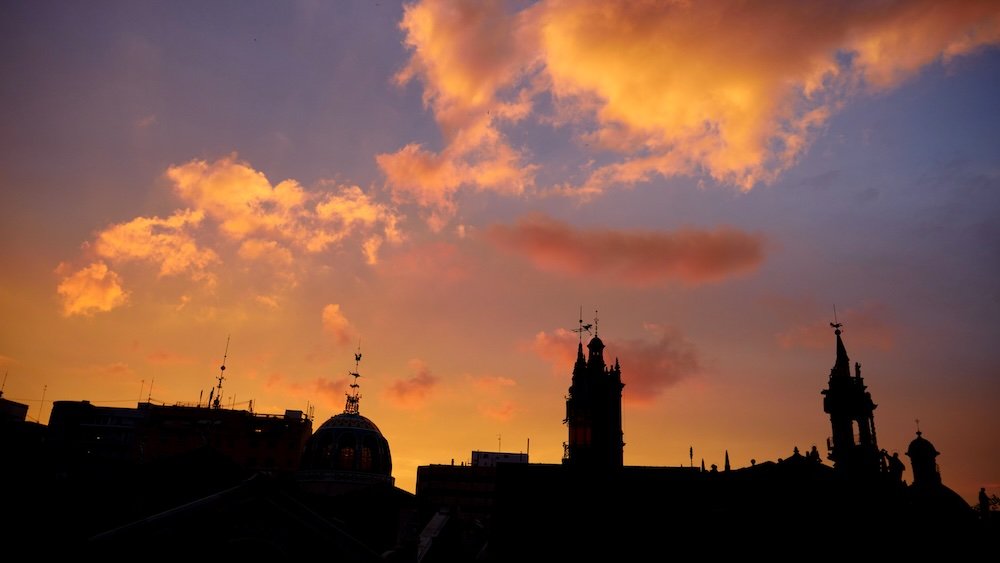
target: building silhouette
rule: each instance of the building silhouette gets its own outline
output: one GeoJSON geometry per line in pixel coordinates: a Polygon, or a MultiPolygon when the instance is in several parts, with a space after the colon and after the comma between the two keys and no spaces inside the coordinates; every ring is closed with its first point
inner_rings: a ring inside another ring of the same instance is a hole
{"type": "Polygon", "coordinates": [[[938,451],[919,434],[907,450],[914,472],[913,484],[903,482],[904,462],[878,447],[874,416],[875,404],[856,364],[853,376],[840,325],[834,325],[835,357],[822,404],[832,423],[828,449],[833,466],[824,464],[815,445],[805,454],[794,446],[790,456],[739,467],[731,466],[727,450],[724,470],[699,468],[691,467],[640,467],[624,465],[621,419],[622,373],[618,360],[609,369],[603,359],[605,344],[595,336],[588,344],[589,357],[584,358],[582,340],[578,347],[567,404],[568,439],[562,464],[499,463],[489,472],[473,466],[425,466],[418,469],[417,496],[425,518],[430,514],[435,527],[421,543],[437,543],[436,560],[520,560],[528,553],[537,560],[590,560],[598,553],[613,553],[616,560],[635,560],[664,557],[690,538],[719,538],[710,548],[713,555],[747,555],[759,551],[774,555],[774,548],[804,548],[826,556],[865,557],[858,538],[877,537],[890,553],[912,552],[931,546],[947,545],[956,552],[980,550],[975,542],[996,529],[979,527],[973,511],[961,497],[942,484],[935,460],[938,451]],[[919,543],[912,542],[913,534],[922,534],[919,543]]]}
{"type": "Polygon", "coordinates": [[[330,417],[307,442],[297,477],[306,489],[312,492],[331,493],[375,483],[393,485],[391,453],[388,442],[374,422],[360,414],[359,372],[358,367],[362,356],[359,351],[355,356],[355,370],[350,373],[354,379],[350,386],[351,392],[347,394],[345,408],[343,412],[330,417]]]}
{"type": "Polygon", "coordinates": [[[573,370],[571,383],[566,401],[566,423],[568,427],[568,440],[565,446],[564,464],[581,468],[600,469],[620,468],[623,464],[623,451],[624,447],[621,402],[624,385],[621,379],[621,370],[617,357],[613,367],[607,367],[603,354],[605,347],[603,341],[596,335],[587,343],[588,355],[584,357],[582,339],[583,326],[581,321],[581,337],[573,370]]]}
{"type": "Polygon", "coordinates": [[[827,465],[814,445],[804,453],[793,445],[788,456],[740,467],[726,454],[723,470],[694,465],[679,467],[628,466],[623,464],[622,370],[618,360],[607,366],[604,343],[595,333],[583,351],[583,333],[591,327],[582,324],[566,406],[568,438],[562,463],[529,463],[528,453],[473,451],[470,463],[422,466],[417,469],[416,496],[394,487],[389,439],[360,410],[358,354],[344,408],[311,433],[312,417],[294,409],[275,416],[224,408],[217,399],[202,405],[156,405],[147,401],[132,408],[102,407],[83,401],[56,401],[48,427],[32,423],[25,432],[24,405],[5,407],[0,433],[5,454],[0,470],[7,513],[21,516],[7,522],[5,547],[15,550],[53,539],[65,549],[91,555],[130,557],[154,546],[158,557],[240,557],[288,559],[321,554],[344,561],[589,561],[602,554],[618,561],[661,559],[698,550],[711,557],[844,558],[919,556],[945,546],[954,558],[987,553],[1000,527],[988,508],[979,514],[943,483],[936,447],[918,430],[905,453],[913,472],[912,484],[903,481],[905,463],[879,446],[875,431],[874,402],[856,363],[852,374],[840,324],[835,326],[834,364],[824,391],[823,407],[831,422],[827,465]]]}
{"type": "Polygon", "coordinates": [[[841,323],[830,323],[835,328],[836,346],[836,361],[830,372],[828,388],[822,391],[824,411],[830,415],[832,435],[828,441],[829,459],[833,461],[835,468],[858,476],[873,475],[879,471],[881,457],[876,435],[874,417],[875,404],[863,381],[860,363],[855,363],[855,375],[851,376],[850,361],[841,337],[841,323]]]}

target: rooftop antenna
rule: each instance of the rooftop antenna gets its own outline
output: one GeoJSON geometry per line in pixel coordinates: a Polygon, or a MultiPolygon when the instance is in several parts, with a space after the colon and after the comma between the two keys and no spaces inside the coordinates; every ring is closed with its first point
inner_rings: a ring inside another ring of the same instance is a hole
{"type": "Polygon", "coordinates": [[[5,373],[4,378],[2,384],[0,384],[0,398],[2,398],[3,394],[3,390],[4,390],[8,374],[8,371],[5,370],[5,373]]]}
{"type": "Polygon", "coordinates": [[[591,328],[594,326],[591,324],[584,324],[582,316],[582,304],[580,307],[580,317],[579,321],[578,329],[571,330],[578,333],[579,337],[580,343],[582,343],[582,334],[585,332],[591,335],[591,328]]]}
{"type": "Polygon", "coordinates": [[[359,365],[362,358],[360,340],[359,341],[358,348],[354,355],[355,359],[355,370],[348,373],[354,378],[350,386],[352,392],[346,394],[347,398],[344,412],[347,414],[359,414],[359,401],[360,399],[358,379],[360,376],[359,369],[359,365]]]}
{"type": "Polygon", "coordinates": [[[218,377],[218,383],[217,387],[218,391],[215,395],[214,402],[212,402],[212,408],[218,409],[221,408],[222,386],[224,379],[224,372],[226,368],[225,364],[228,354],[228,348],[230,341],[231,335],[227,335],[227,341],[222,364],[220,367],[220,374],[218,377]]]}
{"type": "Polygon", "coordinates": [[[155,378],[154,376],[151,380],[151,384],[149,390],[148,388],[147,403],[151,403],[151,393],[153,386],[155,382],[155,378]]]}
{"type": "Polygon", "coordinates": [[[38,419],[38,423],[41,424],[41,419],[43,407],[47,390],[47,385],[43,385],[43,392],[41,401],[39,409],[38,419]]]}

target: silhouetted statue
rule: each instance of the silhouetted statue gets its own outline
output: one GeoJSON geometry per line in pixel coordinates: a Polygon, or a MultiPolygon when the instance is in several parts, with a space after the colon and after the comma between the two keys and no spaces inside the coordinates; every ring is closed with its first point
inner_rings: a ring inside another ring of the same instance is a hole
{"type": "Polygon", "coordinates": [[[718,473],[718,469],[717,464],[711,464],[711,473],[718,473]]]}
{"type": "Polygon", "coordinates": [[[979,492],[978,499],[979,497],[979,509],[982,517],[985,518],[987,517],[990,509],[990,499],[985,490],[985,487],[982,487],[979,492]]]}
{"type": "Polygon", "coordinates": [[[813,445],[810,451],[807,456],[807,458],[814,462],[819,463],[820,461],[820,455],[815,445],[813,445]]]}
{"type": "Polygon", "coordinates": [[[891,457],[887,458],[888,464],[888,473],[894,483],[898,483],[902,482],[902,475],[905,468],[904,464],[899,458],[898,452],[894,452],[891,457]]]}
{"type": "Polygon", "coordinates": [[[858,361],[855,364],[855,376],[858,378],[862,377],[861,376],[861,365],[858,361]]]}

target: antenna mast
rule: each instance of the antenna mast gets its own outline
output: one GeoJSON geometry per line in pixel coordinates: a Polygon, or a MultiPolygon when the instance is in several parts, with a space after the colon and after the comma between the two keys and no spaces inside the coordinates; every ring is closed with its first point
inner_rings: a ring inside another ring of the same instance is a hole
{"type": "Polygon", "coordinates": [[[360,376],[359,369],[359,365],[362,358],[360,340],[359,341],[358,348],[355,354],[355,370],[348,373],[354,378],[350,386],[352,392],[346,394],[347,398],[344,412],[347,414],[359,414],[359,403],[360,399],[358,379],[360,376]]]}
{"type": "Polygon", "coordinates": [[[212,403],[212,408],[218,409],[221,408],[222,386],[224,379],[224,372],[226,368],[225,363],[227,359],[231,335],[227,335],[227,341],[222,364],[220,367],[220,374],[217,379],[218,383],[217,387],[218,391],[215,395],[214,401],[212,403]]]}

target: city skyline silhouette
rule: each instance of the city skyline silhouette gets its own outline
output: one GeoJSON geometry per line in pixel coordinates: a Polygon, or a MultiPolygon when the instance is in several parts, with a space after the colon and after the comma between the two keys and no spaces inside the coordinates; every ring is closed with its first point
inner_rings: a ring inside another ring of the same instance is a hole
{"type": "MultiPolygon", "coordinates": [[[[828,466],[826,439],[869,431],[877,463],[902,460],[904,481],[914,480],[906,450],[918,431],[936,447],[943,482],[972,506],[1000,490],[1000,434],[996,409],[1000,258],[1000,110],[1000,8],[987,1],[804,5],[624,3],[602,9],[588,2],[458,2],[424,1],[162,6],[13,3],[0,7],[5,78],[0,90],[0,319],[2,397],[26,407],[25,419],[49,425],[54,403],[85,401],[102,408],[218,403],[221,410],[311,417],[311,433],[344,409],[359,340],[364,353],[361,410],[389,443],[395,488],[416,494],[419,467],[472,463],[471,452],[529,453],[531,463],[561,465],[573,441],[565,424],[572,368],[596,330],[605,348],[605,367],[621,371],[622,466],[738,470],[817,449],[828,466]],[[874,407],[874,427],[852,414],[834,432],[822,395],[833,359],[830,322],[841,324],[853,379],[857,362],[874,407]]],[[[606,449],[614,445],[615,423],[596,423],[606,449]]]]}

